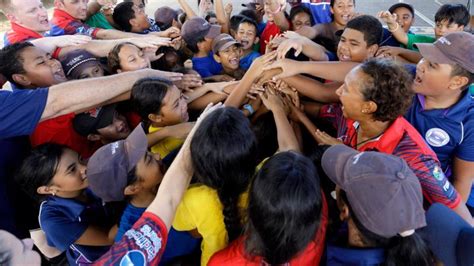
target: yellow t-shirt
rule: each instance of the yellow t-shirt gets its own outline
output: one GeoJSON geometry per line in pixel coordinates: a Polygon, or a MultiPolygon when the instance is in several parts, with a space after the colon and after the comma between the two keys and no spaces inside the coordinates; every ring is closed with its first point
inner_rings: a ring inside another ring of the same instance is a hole
{"type": "MultiPolygon", "coordinates": [[[[151,148],[151,152],[155,154],[160,154],[160,157],[163,158],[167,155],[172,151],[182,145],[184,141],[182,139],[171,137],[169,137],[162,140],[153,146],[151,148]]],[[[150,126],[149,129],[149,133],[152,133],[162,129],[161,127],[156,127],[150,126]]]]}
{"type": "MultiPolygon", "coordinates": [[[[200,184],[193,184],[188,189],[184,195],[182,200],[177,209],[175,218],[172,226],[175,230],[182,231],[190,231],[196,229],[202,237],[201,249],[202,253],[201,258],[201,265],[205,266],[213,254],[227,246],[228,242],[228,237],[224,222],[224,217],[222,212],[223,207],[215,190],[207,186],[200,184]]],[[[239,202],[239,206],[240,210],[244,210],[248,203],[248,192],[244,192],[240,197],[239,202]]]]}

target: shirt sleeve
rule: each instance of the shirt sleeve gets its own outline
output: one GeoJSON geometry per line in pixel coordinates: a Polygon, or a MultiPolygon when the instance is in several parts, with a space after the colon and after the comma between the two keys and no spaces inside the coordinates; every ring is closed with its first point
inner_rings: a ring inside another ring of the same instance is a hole
{"type": "Polygon", "coordinates": [[[13,92],[0,90],[0,107],[1,105],[0,114],[0,138],[6,138],[15,136],[28,135],[33,132],[40,120],[46,106],[48,94],[48,89],[42,88],[43,89],[29,90],[14,90],[13,92]]]}
{"type": "Polygon", "coordinates": [[[436,39],[430,36],[411,34],[410,34],[411,33],[407,34],[408,39],[407,48],[411,50],[415,50],[417,51],[419,50],[414,47],[414,44],[419,43],[431,43],[435,42],[436,39]]]}
{"type": "Polygon", "coordinates": [[[214,76],[213,75],[209,69],[203,64],[199,61],[195,60],[193,60],[193,69],[197,72],[199,73],[202,78],[206,78],[212,76],[214,76]]]}
{"type": "Polygon", "coordinates": [[[138,221],[134,224],[132,228],[126,232],[119,242],[114,244],[109,251],[96,261],[95,260],[94,265],[158,265],[165,250],[168,234],[168,232],[164,223],[161,218],[150,212],[145,212],[138,221]]]}
{"type": "Polygon", "coordinates": [[[457,148],[454,155],[460,159],[467,161],[472,162],[474,161],[474,114],[467,118],[468,122],[464,123],[463,126],[464,131],[463,134],[464,134],[463,139],[461,143],[457,148]]]}
{"type": "Polygon", "coordinates": [[[43,207],[40,216],[40,224],[42,229],[46,234],[48,243],[61,251],[67,250],[71,245],[75,243],[88,228],[88,224],[78,221],[74,221],[64,215],[64,213],[57,213],[53,210],[48,210],[43,207]]]}

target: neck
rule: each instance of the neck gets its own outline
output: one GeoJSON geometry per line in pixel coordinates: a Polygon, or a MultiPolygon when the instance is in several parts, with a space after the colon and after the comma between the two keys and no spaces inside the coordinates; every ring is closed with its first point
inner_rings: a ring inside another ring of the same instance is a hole
{"type": "Polygon", "coordinates": [[[391,122],[385,122],[377,121],[370,119],[372,120],[364,121],[359,121],[358,139],[356,140],[359,142],[363,141],[380,136],[389,126],[391,122]]]}
{"type": "Polygon", "coordinates": [[[197,57],[207,57],[209,55],[209,51],[204,51],[200,50],[194,55],[197,57]]]}
{"type": "Polygon", "coordinates": [[[145,208],[149,206],[156,196],[156,193],[157,189],[153,189],[155,190],[150,190],[144,191],[134,196],[130,202],[133,206],[140,208],[145,208]]]}
{"type": "Polygon", "coordinates": [[[85,198],[84,191],[86,190],[81,190],[77,191],[61,191],[56,193],[56,196],[63,198],[75,198],[82,201],[86,201],[85,200],[84,196],[85,198]]]}
{"type": "Polygon", "coordinates": [[[243,56],[247,56],[249,54],[253,51],[252,47],[246,50],[243,50],[243,56]]]}
{"type": "Polygon", "coordinates": [[[445,96],[447,95],[439,96],[424,96],[425,98],[425,110],[436,109],[443,109],[448,108],[452,106],[457,103],[462,96],[462,92],[455,96],[447,97],[445,96]]]}
{"type": "Polygon", "coordinates": [[[224,74],[231,75],[229,76],[234,76],[234,73],[240,69],[235,69],[227,68],[227,67],[223,65],[223,70],[224,74]]]}
{"type": "Polygon", "coordinates": [[[333,20],[332,24],[336,27],[337,30],[342,30],[344,29],[346,25],[338,24],[340,23],[336,22],[336,20],[333,20]]]}
{"type": "Polygon", "coordinates": [[[373,245],[368,244],[366,240],[365,241],[357,227],[355,225],[352,219],[349,219],[348,224],[348,242],[349,246],[361,248],[368,247],[372,247],[373,245]]]}

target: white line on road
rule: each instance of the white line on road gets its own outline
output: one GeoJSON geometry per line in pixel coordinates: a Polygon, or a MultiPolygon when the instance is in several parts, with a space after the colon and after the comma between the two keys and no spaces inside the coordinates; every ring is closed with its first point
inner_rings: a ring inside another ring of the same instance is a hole
{"type": "Polygon", "coordinates": [[[415,8],[415,15],[419,16],[420,18],[433,27],[435,27],[435,22],[430,19],[417,10],[415,8]]]}

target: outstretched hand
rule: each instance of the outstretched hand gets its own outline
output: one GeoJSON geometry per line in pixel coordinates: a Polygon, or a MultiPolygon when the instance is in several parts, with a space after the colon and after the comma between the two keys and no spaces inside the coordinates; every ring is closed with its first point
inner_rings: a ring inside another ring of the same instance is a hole
{"type": "Polygon", "coordinates": [[[273,79],[276,80],[285,78],[300,74],[301,73],[298,69],[298,62],[294,60],[288,59],[281,59],[263,68],[263,71],[266,71],[274,69],[281,69],[282,71],[281,73],[274,76],[273,79]]]}

